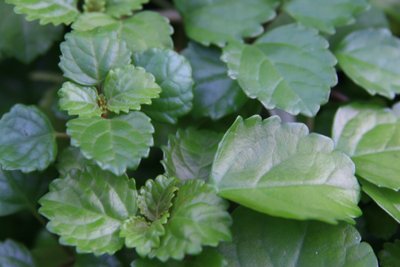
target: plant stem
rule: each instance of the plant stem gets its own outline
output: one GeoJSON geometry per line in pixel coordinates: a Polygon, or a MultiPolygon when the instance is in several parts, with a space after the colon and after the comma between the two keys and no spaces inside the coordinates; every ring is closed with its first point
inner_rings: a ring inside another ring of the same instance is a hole
{"type": "Polygon", "coordinates": [[[331,93],[331,98],[336,100],[340,102],[348,102],[350,100],[349,97],[342,93],[338,91],[334,90],[332,90],[331,93]]]}
{"type": "Polygon", "coordinates": [[[69,139],[70,138],[68,134],[61,132],[55,132],[56,139],[57,138],[65,139],[69,139]]]}
{"type": "Polygon", "coordinates": [[[165,9],[167,10],[162,10],[158,11],[160,15],[164,16],[164,17],[168,18],[171,23],[178,23],[182,22],[182,18],[179,13],[179,12],[174,9],[165,9]]]}
{"type": "Polygon", "coordinates": [[[35,71],[37,72],[32,72],[29,76],[31,80],[36,81],[45,82],[60,83],[64,81],[64,80],[63,76],[57,73],[40,71],[35,71]]]}

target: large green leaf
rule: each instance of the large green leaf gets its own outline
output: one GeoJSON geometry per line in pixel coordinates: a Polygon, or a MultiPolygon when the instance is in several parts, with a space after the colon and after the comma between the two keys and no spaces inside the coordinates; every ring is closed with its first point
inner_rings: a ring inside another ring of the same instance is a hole
{"type": "Polygon", "coordinates": [[[104,85],[104,91],[107,101],[107,108],[115,113],[126,112],[130,110],[140,110],[142,104],[151,104],[153,98],[158,98],[161,91],[161,89],[155,81],[154,76],[143,69],[139,67],[135,67],[131,65],[128,65],[124,67],[111,70],[107,76],[104,85]]]}
{"type": "Polygon", "coordinates": [[[299,267],[378,267],[378,262],[371,247],[367,243],[361,242],[361,237],[355,228],[347,224],[342,223],[338,225],[328,225],[320,222],[310,221],[300,221],[288,220],[271,217],[243,208],[238,208],[233,214],[233,243],[227,243],[222,246],[221,250],[225,256],[230,267],[253,267],[257,266],[280,267],[294,266],[299,267]]]}
{"type": "Polygon", "coordinates": [[[252,45],[242,45],[234,44],[225,49],[223,58],[228,64],[231,77],[236,78],[248,97],[258,99],[268,109],[279,108],[295,115],[300,113],[307,116],[314,116],[318,111],[321,105],[328,102],[330,90],[338,81],[334,67],[336,60],[328,49],[328,42],[318,35],[316,31],[299,25],[291,24],[273,29],[262,36],[252,45]]]}
{"type": "Polygon", "coordinates": [[[388,29],[366,29],[351,33],[338,46],[335,53],[338,59],[341,68],[354,82],[362,87],[372,95],[378,94],[391,99],[394,98],[395,94],[400,93],[400,71],[397,64],[400,60],[400,40],[392,35],[388,29]]]}
{"type": "Polygon", "coordinates": [[[62,87],[58,92],[59,100],[59,104],[61,109],[67,111],[69,115],[78,115],[82,117],[98,117],[102,115],[102,111],[98,103],[99,97],[96,87],[87,87],[81,86],[71,82],[65,82],[62,87]]]}
{"type": "Polygon", "coordinates": [[[131,113],[110,119],[98,118],[79,118],[71,120],[67,124],[67,132],[71,137],[71,144],[81,149],[82,153],[86,158],[94,160],[102,169],[107,170],[119,175],[125,172],[127,168],[136,168],[140,162],[141,158],[147,156],[150,148],[153,144],[152,134],[154,130],[149,118],[144,114],[140,112],[131,112],[131,113]]]}
{"type": "Polygon", "coordinates": [[[75,31],[66,35],[66,41],[62,43],[60,48],[62,54],[59,66],[64,71],[64,76],[80,84],[92,86],[101,83],[105,78],[107,74],[111,69],[127,65],[131,62],[131,54],[124,42],[118,38],[117,33],[113,32],[101,32],[93,31],[81,32],[75,31]]]}
{"type": "Polygon", "coordinates": [[[178,118],[188,113],[192,107],[193,92],[192,91],[193,84],[191,67],[188,61],[182,56],[171,50],[163,49],[150,49],[145,52],[140,54],[135,54],[135,64],[144,68],[155,76],[157,82],[162,89],[162,91],[159,98],[154,100],[152,105],[143,109],[145,113],[149,115],[153,119],[160,122],[172,123],[176,123],[178,118]]]}
{"type": "Polygon", "coordinates": [[[355,22],[355,16],[368,8],[368,2],[365,0],[319,0],[317,4],[314,0],[290,0],[285,6],[285,10],[294,18],[298,21],[307,26],[316,28],[319,30],[329,34],[335,33],[335,27],[351,24],[355,22]]]}
{"type": "Polygon", "coordinates": [[[222,135],[218,133],[206,130],[198,130],[191,128],[184,130],[179,130],[176,134],[176,136],[170,136],[167,147],[163,147],[164,157],[162,163],[168,176],[172,177],[176,177],[182,180],[199,179],[207,181],[209,178],[211,170],[211,166],[219,143],[222,137],[222,135]]]}
{"type": "Polygon", "coordinates": [[[106,3],[106,13],[118,18],[122,16],[132,15],[132,11],[142,9],[142,5],[149,2],[149,0],[107,0],[106,3]]]}
{"type": "Polygon", "coordinates": [[[30,172],[36,170],[43,170],[47,168],[50,163],[54,161],[57,153],[57,146],[55,138],[55,134],[48,118],[37,108],[33,106],[27,106],[20,104],[16,104],[8,113],[4,114],[0,121],[0,164],[4,170],[20,170],[24,172],[30,172]]]}
{"type": "Polygon", "coordinates": [[[195,83],[193,91],[194,95],[193,104],[193,114],[198,117],[202,116],[206,116],[216,120],[229,114],[236,112],[244,105],[247,100],[247,98],[236,81],[230,79],[227,75],[227,66],[220,60],[221,54],[220,50],[213,48],[207,48],[195,43],[189,43],[188,47],[183,53],[188,59],[192,66],[195,83]]]}
{"type": "Polygon", "coordinates": [[[9,239],[8,239],[3,242],[0,242],[0,267],[35,267],[36,265],[29,250],[23,245],[9,239]]]}
{"type": "Polygon", "coordinates": [[[28,176],[16,171],[11,172],[0,170],[0,216],[12,214],[21,210],[26,209],[35,213],[36,213],[36,203],[40,196],[46,191],[47,187],[47,181],[44,177],[40,177],[36,175],[31,174],[28,176]]]}
{"type": "Polygon", "coordinates": [[[185,0],[174,0],[175,4],[183,16],[185,29],[189,37],[197,41],[206,45],[215,44],[222,46],[228,41],[237,40],[247,37],[255,37],[263,32],[262,24],[273,19],[276,15],[275,10],[279,2],[275,0],[249,0],[245,1],[239,0],[211,0],[207,1],[185,0]]]}
{"type": "Polygon", "coordinates": [[[211,180],[217,189],[220,196],[261,212],[280,217],[296,219],[315,219],[331,223],[341,220],[353,222],[353,218],[362,214],[357,205],[359,194],[359,186],[354,175],[354,165],[348,157],[342,153],[334,150],[334,145],[331,139],[317,134],[309,134],[307,127],[299,123],[282,123],[278,117],[272,117],[262,121],[258,115],[245,120],[239,117],[227,132],[220,143],[212,168],[211,180]]]}
{"type": "Polygon", "coordinates": [[[387,187],[396,190],[400,189],[400,182],[399,177],[400,167],[397,162],[400,155],[400,123],[394,113],[390,110],[386,110],[381,108],[356,105],[341,107],[335,116],[333,128],[333,137],[337,148],[352,157],[352,159],[356,166],[356,174],[377,185],[387,187]]]}
{"type": "Polygon", "coordinates": [[[112,254],[123,247],[123,241],[119,236],[120,227],[125,220],[131,216],[135,215],[137,210],[136,199],[137,196],[136,191],[135,180],[129,179],[126,175],[116,176],[109,172],[103,171],[97,167],[92,166],[83,171],[78,171],[68,174],[64,177],[54,180],[50,186],[50,192],[40,199],[41,205],[39,212],[50,220],[47,226],[48,230],[61,236],[60,242],[63,244],[76,246],[79,252],[91,252],[97,254],[102,254],[107,253],[112,254]]]}
{"type": "Polygon", "coordinates": [[[383,250],[379,252],[379,257],[381,265],[381,267],[396,267],[400,265],[400,240],[396,240],[392,243],[386,243],[384,244],[384,248],[383,250]]]}
{"type": "Polygon", "coordinates": [[[15,12],[19,14],[25,14],[28,21],[39,19],[41,24],[46,24],[51,23],[57,25],[62,23],[69,24],[75,20],[79,13],[77,6],[77,0],[6,0],[6,2],[15,5],[15,12]]]}
{"type": "Polygon", "coordinates": [[[38,56],[46,52],[50,48],[54,41],[58,40],[61,37],[62,27],[55,27],[51,25],[46,26],[42,26],[37,22],[27,22],[24,16],[15,14],[11,5],[6,4],[3,0],[0,3],[0,35],[2,40],[0,43],[0,56],[3,54],[8,57],[9,56],[14,57],[25,63],[29,63],[35,59],[38,56]]]}

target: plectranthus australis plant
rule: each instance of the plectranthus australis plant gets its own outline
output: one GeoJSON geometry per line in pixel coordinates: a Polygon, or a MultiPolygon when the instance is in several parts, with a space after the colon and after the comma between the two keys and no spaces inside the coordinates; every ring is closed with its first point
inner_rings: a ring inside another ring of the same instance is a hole
{"type": "Polygon", "coordinates": [[[388,0],[173,0],[0,0],[0,266],[59,267],[63,266],[204,267],[350,267],[400,266],[400,233],[398,226],[400,219],[400,107],[396,97],[400,92],[400,22],[399,3],[388,0]]]}

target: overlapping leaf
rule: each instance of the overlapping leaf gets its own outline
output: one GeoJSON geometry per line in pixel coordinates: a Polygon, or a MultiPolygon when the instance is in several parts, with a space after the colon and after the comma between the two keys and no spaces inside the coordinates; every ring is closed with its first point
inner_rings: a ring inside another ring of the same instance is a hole
{"type": "Polygon", "coordinates": [[[20,104],[16,104],[8,113],[4,114],[0,121],[0,164],[4,170],[20,170],[24,172],[30,172],[36,170],[44,170],[50,163],[54,161],[57,153],[57,148],[54,131],[47,117],[37,108],[33,106],[27,106],[20,104]]]}
{"type": "Polygon", "coordinates": [[[74,170],[84,170],[87,166],[96,164],[92,162],[84,157],[78,148],[73,147],[69,147],[65,149],[59,155],[57,164],[57,168],[59,172],[62,176],[64,176],[68,173],[74,170]]]}
{"type": "Polygon", "coordinates": [[[89,31],[97,28],[106,26],[111,25],[116,23],[116,20],[114,19],[110,16],[106,14],[98,12],[88,12],[90,13],[85,13],[81,14],[71,26],[74,30],[81,31],[89,31]]]}
{"type": "Polygon", "coordinates": [[[143,4],[147,3],[150,1],[148,0],[107,0],[106,3],[106,13],[118,18],[122,16],[132,15],[132,11],[141,9],[143,4]]]}
{"type": "Polygon", "coordinates": [[[35,267],[36,265],[29,250],[23,245],[9,239],[8,239],[3,242],[0,242],[0,267],[35,267]]]}
{"type": "Polygon", "coordinates": [[[354,175],[354,165],[348,157],[342,153],[334,150],[334,144],[329,138],[316,134],[309,134],[307,126],[297,123],[281,123],[279,117],[272,117],[262,121],[259,116],[254,116],[244,121],[240,116],[226,133],[219,146],[212,168],[211,181],[216,187],[220,196],[261,212],[280,217],[296,219],[315,219],[331,223],[341,220],[353,222],[353,218],[362,214],[357,205],[359,194],[359,186],[354,175]]]}

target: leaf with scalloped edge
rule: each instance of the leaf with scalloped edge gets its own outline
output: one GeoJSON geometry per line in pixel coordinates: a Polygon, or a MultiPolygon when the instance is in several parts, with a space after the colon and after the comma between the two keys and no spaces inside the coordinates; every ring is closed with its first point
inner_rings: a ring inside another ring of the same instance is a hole
{"type": "Polygon", "coordinates": [[[81,117],[98,117],[102,115],[102,111],[98,104],[98,100],[99,96],[95,87],[89,87],[81,86],[77,84],[70,82],[65,82],[62,87],[58,92],[59,100],[59,104],[61,109],[67,111],[69,115],[78,115],[81,117]]]}
{"type": "Polygon", "coordinates": [[[57,153],[57,147],[54,130],[48,118],[36,106],[26,106],[21,104],[17,104],[7,113],[3,115],[0,121],[0,164],[3,169],[8,170],[20,170],[24,172],[30,172],[36,170],[43,170],[47,168],[49,164],[55,160],[57,153]]]}
{"type": "Polygon", "coordinates": [[[330,90],[337,82],[337,77],[335,69],[336,59],[328,49],[329,44],[325,39],[318,35],[317,31],[293,24],[289,24],[273,29],[257,39],[254,45],[240,45],[235,43],[225,49],[222,59],[226,61],[232,78],[237,78],[240,85],[249,98],[258,99],[267,109],[280,108],[291,114],[296,115],[300,113],[307,116],[315,116],[321,105],[328,102],[330,90]]]}
{"type": "Polygon", "coordinates": [[[41,25],[51,23],[55,25],[62,24],[69,24],[74,21],[79,14],[77,7],[77,0],[6,0],[7,3],[12,4],[16,6],[14,10],[18,14],[25,14],[28,21],[39,19],[41,25]]]}
{"type": "Polygon", "coordinates": [[[175,124],[177,122],[178,118],[188,113],[192,107],[193,93],[192,89],[193,85],[192,70],[189,62],[181,55],[172,50],[166,49],[150,49],[145,52],[140,54],[136,53],[134,57],[135,65],[143,67],[149,72],[153,74],[162,91],[159,98],[154,100],[152,106],[144,107],[143,111],[156,121],[175,124]]]}
{"type": "Polygon", "coordinates": [[[400,92],[400,71],[397,64],[400,60],[400,38],[394,37],[388,29],[366,29],[364,30],[356,31],[350,34],[340,43],[336,49],[335,54],[338,60],[340,67],[349,78],[366,90],[369,94],[373,95],[378,94],[386,97],[392,99],[400,92]]]}
{"type": "Polygon", "coordinates": [[[72,29],[79,31],[89,31],[97,28],[115,24],[117,21],[110,16],[106,14],[99,12],[90,12],[88,13],[84,13],[80,15],[72,25],[71,24],[72,29]]]}
{"type": "Polygon", "coordinates": [[[138,166],[142,158],[147,156],[153,143],[152,135],[154,130],[149,118],[144,114],[140,112],[131,112],[128,114],[119,116],[109,119],[93,117],[94,118],[78,118],[71,120],[67,123],[67,132],[71,137],[71,144],[76,147],[80,148],[82,153],[86,158],[91,159],[97,163],[102,169],[110,171],[117,175],[121,175],[128,168],[132,169],[138,166]]]}
{"type": "Polygon", "coordinates": [[[234,40],[240,40],[244,38],[257,36],[263,32],[262,24],[271,20],[276,16],[275,8],[279,5],[279,1],[273,0],[249,0],[245,1],[239,0],[211,0],[207,1],[185,0],[174,0],[176,6],[182,15],[186,32],[188,36],[196,41],[206,45],[215,44],[223,47],[226,42],[234,40]]]}
{"type": "Polygon", "coordinates": [[[355,16],[366,10],[369,6],[368,1],[364,0],[319,0],[317,4],[314,0],[290,0],[284,7],[285,11],[291,15],[295,19],[306,26],[315,28],[323,32],[334,35],[336,27],[352,24],[355,22],[355,16]]]}
{"type": "Polygon", "coordinates": [[[74,31],[66,35],[65,40],[60,47],[62,55],[60,59],[59,67],[63,70],[65,77],[83,85],[93,86],[102,82],[110,70],[119,67],[125,66],[131,62],[131,54],[124,41],[120,40],[115,32],[99,32],[94,30],[84,32],[74,31]]]}
{"type": "Polygon", "coordinates": [[[148,105],[152,103],[152,99],[158,98],[161,91],[161,89],[155,81],[155,79],[153,75],[147,72],[142,68],[131,65],[128,65],[121,68],[114,69],[109,72],[105,80],[104,87],[104,93],[107,100],[107,108],[115,113],[126,112],[126,114],[130,110],[141,110],[141,105],[146,104],[148,105]]]}
{"type": "Polygon", "coordinates": [[[264,120],[257,115],[244,120],[240,116],[226,133],[219,145],[214,161],[210,181],[217,189],[219,195],[247,207],[270,215],[287,218],[304,220],[313,219],[333,223],[343,220],[354,224],[353,218],[360,216],[361,212],[357,205],[359,199],[360,189],[354,173],[355,169],[351,160],[344,153],[334,150],[334,142],[327,137],[314,133],[310,134],[306,126],[300,123],[282,123],[277,115],[264,120]]]}
{"type": "Polygon", "coordinates": [[[168,178],[160,174],[155,180],[148,179],[143,187],[142,186],[139,192],[137,201],[141,214],[151,221],[155,221],[168,214],[169,210],[172,205],[172,200],[175,196],[176,192],[178,189],[177,185],[177,181],[174,177],[168,178]]]}
{"type": "Polygon", "coordinates": [[[30,252],[24,245],[14,241],[10,239],[8,239],[3,242],[0,242],[0,266],[5,267],[35,267],[36,265],[34,260],[30,252]]]}
{"type": "Polygon", "coordinates": [[[112,16],[119,18],[122,16],[127,16],[132,14],[134,10],[138,10],[142,9],[142,5],[147,3],[150,1],[148,0],[107,0],[106,3],[106,13],[111,15],[112,16]]]}
{"type": "Polygon", "coordinates": [[[82,171],[78,170],[52,182],[50,186],[50,192],[43,196],[40,200],[41,207],[39,211],[42,215],[49,219],[47,229],[53,233],[61,236],[60,241],[62,244],[76,246],[78,251],[84,253],[104,254],[105,253],[112,254],[122,248],[124,241],[119,236],[120,228],[125,220],[136,214],[137,210],[136,197],[137,197],[135,181],[129,178],[125,175],[117,176],[109,172],[102,170],[96,166],[91,166],[82,171]]]}

